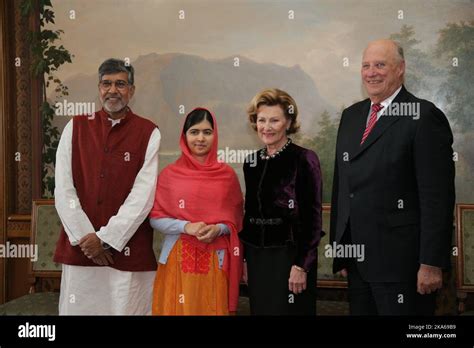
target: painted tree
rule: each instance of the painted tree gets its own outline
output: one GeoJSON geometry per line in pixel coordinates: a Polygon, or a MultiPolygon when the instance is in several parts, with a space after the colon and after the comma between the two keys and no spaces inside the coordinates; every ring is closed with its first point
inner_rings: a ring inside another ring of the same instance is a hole
{"type": "Polygon", "coordinates": [[[474,170],[474,148],[472,144],[474,140],[474,120],[471,113],[474,108],[473,92],[474,88],[474,21],[469,22],[449,23],[439,31],[439,35],[435,50],[435,56],[445,68],[445,77],[440,89],[443,99],[446,104],[445,111],[453,126],[454,132],[454,149],[458,154],[458,160],[456,164],[457,201],[472,202],[474,198],[474,178],[472,174],[474,170]]]}
{"type": "Polygon", "coordinates": [[[398,42],[403,46],[406,63],[405,84],[412,93],[423,96],[430,87],[429,77],[441,73],[433,66],[432,62],[427,54],[417,47],[421,42],[415,38],[415,31],[413,26],[402,25],[399,33],[391,34],[389,38],[398,42]]]}
{"type": "Polygon", "coordinates": [[[459,23],[448,23],[445,28],[440,30],[435,52],[437,58],[443,62],[447,73],[447,77],[442,85],[442,89],[447,105],[447,117],[455,122],[456,130],[462,133],[468,131],[474,131],[474,119],[472,116],[472,110],[474,110],[474,100],[473,96],[474,84],[474,21],[467,23],[463,22],[459,23]]]}
{"type": "Polygon", "coordinates": [[[317,135],[313,139],[308,139],[304,142],[304,146],[314,150],[317,154],[320,161],[323,184],[323,202],[330,203],[331,199],[335,153],[336,141],[340,115],[339,114],[337,119],[332,119],[329,113],[325,110],[320,116],[320,121],[318,122],[320,129],[317,135]]]}

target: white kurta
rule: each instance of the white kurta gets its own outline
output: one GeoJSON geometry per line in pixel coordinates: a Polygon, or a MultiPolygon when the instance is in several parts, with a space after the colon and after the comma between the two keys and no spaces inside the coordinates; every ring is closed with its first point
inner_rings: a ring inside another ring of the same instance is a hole
{"type": "MultiPolygon", "coordinates": [[[[59,315],[151,315],[151,309],[153,285],[155,271],[141,272],[130,272],[117,270],[106,266],[91,267],[68,265],[63,264],[59,310],[59,315]]],[[[155,129],[152,133],[147,148],[144,163],[135,180],[134,185],[129,195],[115,216],[111,217],[106,226],[102,226],[96,233],[99,238],[116,250],[121,251],[147,216],[153,205],[158,171],[158,153],[161,136],[159,130],[155,129]]],[[[56,157],[55,184],[55,205],[71,245],[76,245],[83,236],[94,231],[93,226],[81,206],[75,189],[72,177],[72,136],[73,124],[72,119],[64,128],[59,144],[56,157]]],[[[112,121],[113,127],[119,121],[112,121]]]]}

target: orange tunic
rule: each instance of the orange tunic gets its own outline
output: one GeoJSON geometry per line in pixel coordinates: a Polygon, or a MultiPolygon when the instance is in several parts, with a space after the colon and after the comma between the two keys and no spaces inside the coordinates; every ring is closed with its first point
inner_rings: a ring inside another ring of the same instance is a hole
{"type": "Polygon", "coordinates": [[[225,272],[219,268],[217,253],[213,252],[202,251],[194,247],[180,238],[174,246],[168,257],[166,264],[159,264],[154,286],[152,311],[153,315],[229,315],[228,298],[228,281],[225,272]]]}

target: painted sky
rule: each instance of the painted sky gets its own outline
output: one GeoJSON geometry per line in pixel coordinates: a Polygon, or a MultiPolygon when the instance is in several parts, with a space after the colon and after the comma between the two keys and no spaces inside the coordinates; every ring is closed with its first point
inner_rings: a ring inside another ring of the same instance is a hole
{"type": "Polygon", "coordinates": [[[100,0],[92,1],[70,0],[53,0],[57,28],[64,29],[63,44],[75,55],[73,63],[62,67],[58,77],[64,79],[79,73],[93,73],[104,59],[111,57],[129,57],[132,61],[139,56],[153,52],[160,53],[178,52],[197,55],[210,59],[241,55],[259,62],[270,62],[287,66],[300,65],[314,80],[322,96],[335,106],[348,105],[363,96],[359,75],[361,54],[367,42],[399,31],[403,24],[415,26],[417,38],[421,40],[420,48],[428,48],[436,42],[437,32],[449,22],[473,19],[474,1],[430,0],[380,1],[370,0],[311,1],[229,0],[100,0]],[[343,67],[344,56],[349,59],[349,67],[343,67]],[[180,10],[184,10],[185,20],[178,18],[180,10]],[[69,19],[71,9],[75,11],[75,19],[69,19]],[[294,11],[294,19],[289,19],[289,11],[294,11]],[[403,11],[403,19],[398,18],[399,10],[403,11]]]}

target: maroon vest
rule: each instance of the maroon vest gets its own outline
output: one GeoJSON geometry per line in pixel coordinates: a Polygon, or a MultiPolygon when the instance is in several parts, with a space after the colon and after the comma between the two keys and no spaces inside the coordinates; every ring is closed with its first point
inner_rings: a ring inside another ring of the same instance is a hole
{"type": "MultiPolygon", "coordinates": [[[[77,116],[73,117],[72,152],[72,172],[73,180],[81,206],[96,231],[107,224],[110,218],[115,215],[128,196],[133,186],[135,179],[143,164],[149,139],[156,126],[150,121],[134,114],[129,110],[125,118],[113,127],[106,112],[102,110],[95,113],[95,117],[77,116]]],[[[156,259],[153,251],[153,231],[147,218],[140,226],[123,250],[119,252],[111,248],[114,264],[108,266],[123,271],[153,271],[157,269],[156,259]]],[[[84,255],[79,246],[71,246],[63,227],[54,254],[54,262],[72,265],[89,266],[99,266],[84,255]]]]}

